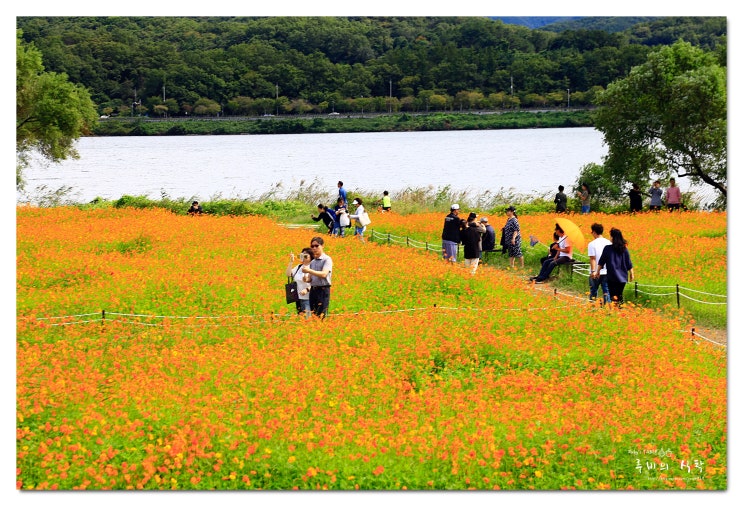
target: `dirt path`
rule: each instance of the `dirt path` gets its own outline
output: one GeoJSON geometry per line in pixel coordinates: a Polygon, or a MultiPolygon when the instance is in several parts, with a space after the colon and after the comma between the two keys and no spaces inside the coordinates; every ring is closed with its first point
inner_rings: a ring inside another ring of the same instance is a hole
{"type": "MultiPolygon", "coordinates": [[[[710,327],[697,326],[693,328],[693,338],[713,343],[717,345],[727,346],[727,328],[722,329],[710,327]]],[[[586,295],[564,287],[557,288],[558,293],[571,296],[577,299],[583,299],[586,295]]],[[[519,269],[515,270],[508,269],[505,272],[520,280],[523,280],[528,283],[527,277],[528,273],[519,269]]],[[[540,290],[545,292],[554,293],[555,289],[550,283],[538,284],[531,283],[532,288],[536,290],[540,290]]],[[[688,332],[683,333],[689,337],[692,337],[692,328],[683,329],[688,332]]]]}

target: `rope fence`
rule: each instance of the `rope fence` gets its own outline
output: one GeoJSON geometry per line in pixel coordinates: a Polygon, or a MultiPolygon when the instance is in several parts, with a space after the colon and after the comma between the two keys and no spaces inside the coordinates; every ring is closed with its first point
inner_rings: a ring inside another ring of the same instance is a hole
{"type": "MultiPolygon", "coordinates": [[[[21,319],[39,322],[62,320],[99,314],[100,318],[52,323],[48,326],[63,326],[93,323],[105,324],[107,322],[152,327],[163,327],[167,319],[180,321],[193,320],[250,320],[244,323],[227,324],[223,323],[207,323],[193,324],[183,323],[188,327],[233,327],[280,321],[294,322],[304,322],[305,318],[299,318],[295,313],[279,314],[273,313],[267,314],[200,316],[166,315],[135,313],[109,312],[103,310],[99,313],[91,313],[72,315],[44,317],[20,317],[21,319]],[[160,324],[138,320],[133,320],[130,318],[160,320],[160,324]]],[[[555,296],[556,300],[562,299],[563,304],[534,307],[522,307],[518,308],[508,307],[489,307],[485,308],[441,306],[407,308],[390,310],[366,311],[357,311],[342,313],[328,313],[327,318],[344,318],[358,316],[368,316],[402,313],[430,312],[434,311],[449,312],[522,312],[547,311],[574,306],[568,299],[582,299],[570,293],[560,292],[556,289],[544,289],[537,286],[537,291],[548,292],[555,296]]],[[[726,344],[717,342],[697,332],[694,327],[689,330],[677,330],[676,332],[688,334],[693,338],[700,338],[714,345],[726,347],[726,344]]],[[[601,305],[593,305],[598,310],[604,310],[601,305]]]]}
{"type": "MultiPolygon", "coordinates": [[[[701,291],[686,287],[678,284],[665,286],[640,284],[634,281],[634,293],[636,299],[641,294],[648,297],[657,297],[676,296],[677,306],[680,310],[682,298],[701,304],[712,305],[727,305],[727,295],[701,291]],[[693,297],[683,292],[690,292],[710,297],[725,299],[724,301],[708,301],[693,297]],[[661,292],[647,291],[651,289],[673,289],[669,292],[661,292]]],[[[429,251],[442,252],[442,244],[417,241],[408,237],[397,236],[390,233],[381,233],[372,229],[370,239],[381,243],[400,244],[425,249],[429,251]]],[[[590,274],[590,268],[589,257],[580,253],[573,253],[577,261],[567,265],[571,276],[576,273],[587,278],[590,274]]]]}

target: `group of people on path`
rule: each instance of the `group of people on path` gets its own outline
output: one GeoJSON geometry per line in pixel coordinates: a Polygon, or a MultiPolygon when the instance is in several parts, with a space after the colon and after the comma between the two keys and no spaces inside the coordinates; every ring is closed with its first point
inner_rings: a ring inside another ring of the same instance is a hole
{"type": "MultiPolygon", "coordinates": [[[[352,213],[348,208],[347,193],[341,180],[337,184],[339,192],[336,205],[332,208],[322,203],[318,204],[318,216],[310,215],[313,221],[322,221],[326,225],[328,234],[341,237],[345,237],[346,229],[350,227],[353,219],[354,225],[354,236],[358,237],[361,242],[365,242],[364,233],[369,223],[368,215],[365,208],[361,197],[354,198],[351,204],[356,207],[352,213]]],[[[391,203],[388,191],[384,191],[382,202],[382,212],[386,212],[391,210],[391,203]]]]}
{"type": "MultiPolygon", "coordinates": [[[[623,293],[626,282],[634,280],[634,270],[626,241],[619,229],[613,228],[609,231],[611,239],[603,238],[604,228],[601,223],[592,223],[591,228],[592,241],[588,245],[588,254],[590,262],[589,297],[593,301],[597,296],[599,287],[601,287],[604,302],[614,301],[618,303],[623,303],[623,293]]],[[[448,215],[444,219],[442,235],[442,255],[444,260],[455,263],[457,259],[459,244],[463,245],[465,267],[469,268],[472,275],[476,273],[483,252],[495,250],[495,231],[488,221],[488,217],[481,217],[478,222],[476,213],[470,212],[466,220],[459,216],[460,208],[458,204],[452,204],[448,215]]],[[[553,236],[554,240],[549,247],[549,254],[541,259],[540,272],[535,276],[529,277],[530,282],[545,283],[557,266],[573,262],[573,244],[560,223],[556,223],[553,236]]],[[[502,240],[503,252],[509,254],[510,267],[514,268],[516,258],[520,259],[521,267],[524,267],[524,257],[521,247],[521,232],[515,208],[510,205],[505,211],[507,220],[502,230],[502,240]]]]}
{"type": "MultiPolygon", "coordinates": [[[[483,252],[495,251],[496,232],[486,216],[478,218],[477,213],[471,212],[466,219],[460,217],[460,205],[452,204],[450,208],[450,213],[445,217],[442,235],[442,255],[444,259],[454,263],[457,259],[459,244],[463,245],[464,265],[470,269],[471,275],[475,274],[482,258],[483,252]]],[[[514,267],[515,259],[519,257],[522,268],[524,264],[523,254],[521,250],[521,234],[515,208],[511,206],[506,209],[507,221],[502,230],[502,238],[501,243],[504,252],[508,252],[512,268],[514,267]]]]}
{"type": "MultiPolygon", "coordinates": [[[[592,223],[591,228],[591,233],[593,240],[589,242],[587,250],[590,268],[589,277],[589,300],[595,300],[598,294],[598,288],[601,287],[604,304],[611,301],[621,304],[623,300],[623,293],[626,283],[634,280],[634,269],[629,251],[621,230],[613,227],[610,231],[611,240],[603,237],[604,229],[603,225],[599,223],[592,223]]],[[[550,246],[550,255],[542,260],[542,265],[539,274],[528,279],[535,283],[545,283],[556,266],[573,262],[573,247],[569,238],[559,223],[555,223],[554,241],[550,246]]]]}
{"type": "MultiPolygon", "coordinates": [[[[630,212],[641,212],[643,208],[643,196],[650,197],[649,210],[659,211],[663,206],[665,201],[666,208],[671,212],[681,209],[683,205],[680,188],[676,184],[675,178],[670,178],[668,187],[665,191],[665,196],[659,180],[654,181],[651,187],[647,193],[643,193],[638,183],[632,183],[632,187],[628,193],[630,203],[629,208],[630,212]]],[[[581,203],[581,213],[586,214],[590,213],[590,204],[591,194],[587,183],[583,182],[580,190],[575,194],[581,203]]],[[[555,212],[560,213],[566,213],[568,209],[568,200],[567,196],[564,192],[564,186],[559,184],[558,191],[554,198],[555,208],[555,212]]]]}

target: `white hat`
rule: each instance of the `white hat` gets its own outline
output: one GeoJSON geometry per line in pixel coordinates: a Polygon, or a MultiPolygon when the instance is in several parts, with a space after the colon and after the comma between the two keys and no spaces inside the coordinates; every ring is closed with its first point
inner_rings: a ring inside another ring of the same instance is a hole
{"type": "Polygon", "coordinates": [[[481,217],[479,221],[484,223],[488,223],[488,218],[486,217],[481,217]]]}
{"type": "Polygon", "coordinates": [[[352,203],[352,204],[357,205],[359,204],[358,200],[354,199],[352,203]]]}
{"type": "Polygon", "coordinates": [[[453,210],[457,210],[459,209],[459,205],[457,204],[452,204],[450,209],[453,210]]]}

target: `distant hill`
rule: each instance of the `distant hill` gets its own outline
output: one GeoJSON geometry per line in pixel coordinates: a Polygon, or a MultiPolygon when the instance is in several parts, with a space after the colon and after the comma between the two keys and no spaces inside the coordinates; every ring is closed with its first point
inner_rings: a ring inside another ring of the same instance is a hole
{"type": "Polygon", "coordinates": [[[568,30],[599,30],[611,33],[616,33],[624,31],[640,23],[649,23],[663,18],[656,17],[646,17],[614,16],[612,17],[585,17],[567,18],[542,26],[540,29],[559,33],[568,30]]]}
{"type": "Polygon", "coordinates": [[[532,29],[538,29],[558,33],[570,30],[600,30],[609,33],[615,33],[624,31],[639,23],[648,23],[662,18],[654,17],[608,16],[602,17],[583,17],[579,16],[567,17],[552,17],[527,16],[523,17],[490,17],[490,19],[503,21],[503,23],[522,26],[532,29]]]}
{"type": "Polygon", "coordinates": [[[556,23],[582,19],[579,17],[540,17],[536,16],[518,17],[505,17],[491,16],[490,19],[499,20],[506,24],[522,26],[532,29],[542,28],[542,27],[556,23]]]}

